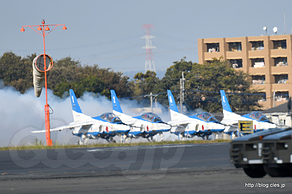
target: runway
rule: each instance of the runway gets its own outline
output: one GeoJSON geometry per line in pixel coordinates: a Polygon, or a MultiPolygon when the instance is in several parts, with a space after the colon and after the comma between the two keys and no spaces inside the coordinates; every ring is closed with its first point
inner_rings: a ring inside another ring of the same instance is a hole
{"type": "Polygon", "coordinates": [[[252,179],[246,176],[242,169],[236,169],[229,161],[229,143],[217,143],[215,144],[198,144],[176,145],[144,146],[107,148],[89,148],[71,149],[6,151],[0,151],[0,193],[79,193],[83,192],[90,193],[182,193],[247,193],[290,193],[292,188],[291,178],[271,178],[268,175],[261,179],[252,179]],[[259,187],[250,187],[256,183],[261,183],[259,187]]]}

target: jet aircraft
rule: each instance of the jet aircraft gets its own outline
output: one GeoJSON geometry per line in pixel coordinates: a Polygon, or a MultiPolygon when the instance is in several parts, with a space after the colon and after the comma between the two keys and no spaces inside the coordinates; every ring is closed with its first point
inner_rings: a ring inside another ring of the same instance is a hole
{"type": "MultiPolygon", "coordinates": [[[[83,114],[79,105],[76,97],[74,92],[71,88],[69,91],[71,100],[72,110],[74,122],[72,122],[68,125],[55,128],[49,131],[60,131],[66,129],[73,129],[72,134],[80,137],[79,143],[81,144],[85,143],[86,140],[91,139],[95,139],[102,138],[108,141],[113,141],[113,137],[117,135],[121,137],[125,135],[130,131],[130,127],[122,122],[119,117],[112,113],[105,113],[99,116],[93,117],[83,114]]],[[[32,133],[42,133],[46,130],[41,130],[39,131],[32,131],[32,133]]]]}
{"type": "Polygon", "coordinates": [[[131,126],[131,130],[127,134],[129,138],[138,138],[140,137],[147,138],[148,141],[153,140],[153,136],[157,135],[155,134],[160,134],[162,139],[163,132],[166,132],[170,130],[170,125],[162,121],[162,119],[157,115],[151,112],[145,113],[139,116],[133,117],[123,113],[118,99],[114,90],[111,90],[111,96],[112,100],[113,112],[116,115],[126,124],[131,126]]]}
{"type": "Polygon", "coordinates": [[[171,91],[167,90],[168,97],[170,110],[171,121],[167,122],[172,126],[171,131],[171,133],[178,135],[179,138],[186,137],[191,137],[198,136],[203,138],[205,137],[208,139],[211,134],[214,133],[218,133],[223,131],[224,129],[224,125],[219,122],[215,117],[213,114],[206,112],[201,112],[191,116],[187,116],[179,112],[173,96],[171,91]]]}
{"type": "Polygon", "coordinates": [[[268,120],[268,119],[262,112],[258,111],[254,111],[249,113],[242,116],[233,112],[230,106],[224,90],[220,90],[221,97],[223,110],[223,118],[221,122],[222,123],[228,125],[238,125],[238,121],[253,121],[253,128],[254,132],[260,131],[266,129],[278,127],[273,123],[268,120]]]}

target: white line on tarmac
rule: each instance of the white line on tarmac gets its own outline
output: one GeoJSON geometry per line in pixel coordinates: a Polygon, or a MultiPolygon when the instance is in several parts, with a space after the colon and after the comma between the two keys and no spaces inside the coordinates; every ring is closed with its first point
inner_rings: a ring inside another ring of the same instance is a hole
{"type": "Polygon", "coordinates": [[[210,143],[206,144],[186,144],[168,145],[164,145],[146,146],[139,146],[117,147],[113,147],[101,148],[86,150],[89,152],[99,152],[112,151],[129,150],[147,149],[165,148],[178,148],[187,147],[204,146],[209,146],[222,145],[222,143],[210,143]]]}

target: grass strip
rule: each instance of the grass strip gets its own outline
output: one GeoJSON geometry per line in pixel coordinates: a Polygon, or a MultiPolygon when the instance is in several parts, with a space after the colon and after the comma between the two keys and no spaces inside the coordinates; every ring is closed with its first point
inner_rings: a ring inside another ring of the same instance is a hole
{"type": "Polygon", "coordinates": [[[41,149],[54,149],[73,148],[83,148],[102,147],[117,147],[136,146],[147,146],[162,145],[166,145],[185,144],[196,144],[215,143],[220,143],[231,142],[231,140],[219,139],[217,140],[195,140],[175,141],[168,141],[139,143],[114,143],[98,144],[78,145],[59,145],[57,142],[56,144],[52,146],[48,146],[38,143],[36,145],[18,146],[0,147],[0,151],[7,150],[22,150],[41,149]]]}

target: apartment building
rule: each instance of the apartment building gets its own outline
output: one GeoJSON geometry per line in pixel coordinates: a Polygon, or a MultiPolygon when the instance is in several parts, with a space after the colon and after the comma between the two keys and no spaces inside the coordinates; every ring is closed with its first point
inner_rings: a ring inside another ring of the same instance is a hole
{"type": "Polygon", "coordinates": [[[198,49],[199,63],[202,64],[206,62],[211,61],[214,57],[217,58],[223,57],[223,60],[228,60],[236,70],[240,70],[250,75],[252,79],[252,87],[262,89],[264,95],[260,103],[266,109],[285,103],[289,99],[289,95],[292,94],[292,35],[274,35],[272,36],[242,37],[234,38],[218,38],[198,39],[198,49]]]}

